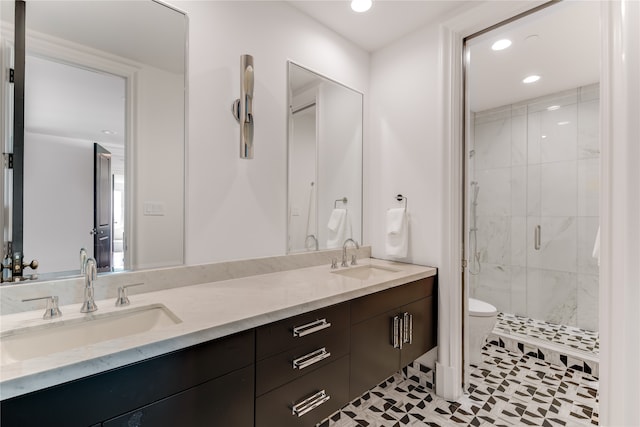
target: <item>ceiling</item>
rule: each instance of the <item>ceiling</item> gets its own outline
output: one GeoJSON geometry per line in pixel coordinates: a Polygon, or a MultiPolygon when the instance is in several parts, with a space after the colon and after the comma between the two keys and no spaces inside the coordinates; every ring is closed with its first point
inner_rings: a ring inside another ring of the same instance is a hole
{"type": "Polygon", "coordinates": [[[371,9],[364,13],[353,12],[350,7],[350,1],[344,0],[326,0],[322,1],[308,0],[288,0],[289,4],[369,52],[373,52],[386,46],[408,34],[440,18],[472,3],[472,1],[443,0],[375,0],[371,9]]]}
{"type": "Polygon", "coordinates": [[[586,1],[565,1],[501,27],[468,42],[469,58],[469,103],[472,111],[481,111],[599,82],[599,56],[600,36],[599,32],[600,2],[586,1]],[[490,46],[496,41],[503,38],[509,38],[513,44],[507,49],[500,51],[493,51],[490,46]],[[542,76],[538,82],[527,85],[522,83],[522,78],[532,74],[542,76]]]}

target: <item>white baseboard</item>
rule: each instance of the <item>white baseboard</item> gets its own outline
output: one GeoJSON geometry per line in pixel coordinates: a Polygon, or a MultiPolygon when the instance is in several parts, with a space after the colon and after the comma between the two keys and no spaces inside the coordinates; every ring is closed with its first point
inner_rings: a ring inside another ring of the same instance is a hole
{"type": "Polygon", "coordinates": [[[437,362],[435,371],[436,375],[435,383],[437,395],[447,400],[454,401],[461,397],[462,393],[462,389],[461,382],[456,370],[453,367],[445,366],[437,362]]]}

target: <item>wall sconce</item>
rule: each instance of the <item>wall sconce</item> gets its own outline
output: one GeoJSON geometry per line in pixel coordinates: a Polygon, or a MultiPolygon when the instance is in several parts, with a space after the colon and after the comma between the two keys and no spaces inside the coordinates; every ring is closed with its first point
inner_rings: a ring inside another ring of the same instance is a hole
{"type": "Polygon", "coordinates": [[[250,55],[241,55],[240,62],[241,70],[240,87],[240,98],[235,100],[232,107],[232,112],[237,121],[240,123],[240,158],[245,159],[253,159],[253,129],[254,125],[253,118],[252,105],[254,82],[254,76],[253,57],[250,55]]]}

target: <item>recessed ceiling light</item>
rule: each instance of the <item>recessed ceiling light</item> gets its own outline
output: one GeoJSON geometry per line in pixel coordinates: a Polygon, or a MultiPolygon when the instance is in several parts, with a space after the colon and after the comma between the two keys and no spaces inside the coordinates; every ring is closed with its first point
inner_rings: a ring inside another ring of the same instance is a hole
{"type": "Polygon", "coordinates": [[[554,105],[547,107],[547,110],[550,111],[554,111],[560,109],[560,106],[558,105],[554,105]]]}
{"type": "Polygon", "coordinates": [[[352,0],[351,2],[351,6],[352,10],[359,13],[364,12],[368,10],[372,7],[372,0],[352,0]]]}
{"type": "Polygon", "coordinates": [[[101,130],[103,131],[100,131],[106,135],[116,135],[117,133],[117,132],[109,130],[101,130]]]}
{"type": "Polygon", "coordinates": [[[528,84],[536,82],[540,79],[540,76],[536,75],[529,75],[522,80],[523,83],[528,84]]]}
{"type": "Polygon", "coordinates": [[[509,39],[502,39],[497,41],[491,46],[492,50],[497,51],[503,50],[509,47],[512,43],[509,39]]]}
{"type": "Polygon", "coordinates": [[[570,123],[569,121],[563,121],[556,123],[560,126],[566,125],[570,123]]]}

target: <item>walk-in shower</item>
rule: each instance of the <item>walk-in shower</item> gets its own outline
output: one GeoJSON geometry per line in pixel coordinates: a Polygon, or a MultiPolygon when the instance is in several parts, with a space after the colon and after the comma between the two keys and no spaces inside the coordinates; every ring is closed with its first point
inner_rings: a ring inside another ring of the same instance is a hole
{"type": "Polygon", "coordinates": [[[466,44],[466,117],[465,258],[467,262],[465,278],[469,296],[491,303],[500,313],[495,331],[499,337],[524,337],[521,350],[532,342],[552,341],[551,347],[566,346],[568,354],[596,354],[598,350],[598,260],[592,257],[599,221],[599,43],[599,5],[586,2],[569,2],[556,4],[468,40],[466,44]],[[504,50],[491,49],[495,41],[509,39],[512,45],[504,50]],[[533,74],[540,76],[538,82],[526,84],[526,77],[533,74]]]}

